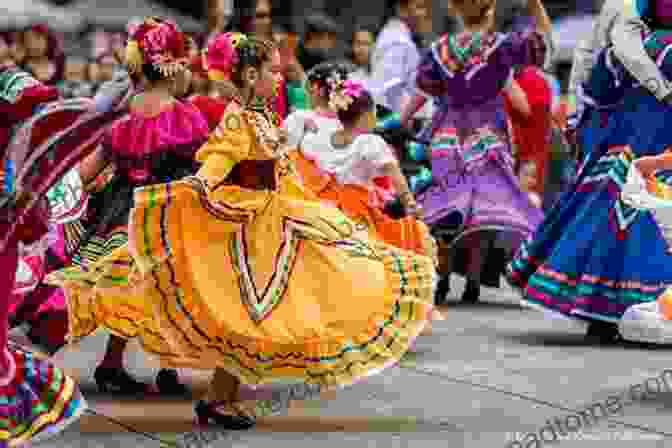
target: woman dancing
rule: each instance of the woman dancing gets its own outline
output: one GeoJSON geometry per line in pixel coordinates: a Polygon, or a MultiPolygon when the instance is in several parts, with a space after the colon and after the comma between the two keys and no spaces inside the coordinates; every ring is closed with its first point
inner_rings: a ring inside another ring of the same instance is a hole
{"type": "MultiPolygon", "coordinates": [[[[422,60],[417,78],[417,86],[422,93],[417,95],[403,111],[401,121],[406,124],[430,97],[438,101],[439,106],[423,138],[431,141],[432,185],[418,196],[418,201],[425,211],[425,220],[436,236],[443,238],[440,256],[442,277],[437,290],[437,303],[443,302],[450,287],[450,273],[457,268],[456,249],[467,249],[466,271],[467,285],[462,297],[462,301],[473,302],[479,299],[481,282],[487,282],[482,276],[488,251],[494,244],[496,231],[504,233],[499,240],[520,241],[530,234],[543,217],[541,212],[520,189],[515,175],[507,126],[503,120],[504,104],[501,93],[507,93],[512,101],[521,100],[521,91],[511,79],[515,66],[543,63],[544,48],[543,35],[550,33],[550,22],[540,0],[528,0],[529,13],[536,21],[536,29],[506,34],[492,32],[495,0],[457,0],[452,3],[464,22],[466,29],[463,33],[443,36],[422,60]]],[[[494,268],[493,286],[497,285],[506,263],[502,262],[494,268]]]]}
{"type": "MultiPolygon", "coordinates": [[[[209,130],[207,120],[196,107],[175,98],[174,89],[177,77],[183,76],[188,62],[185,36],[174,24],[157,18],[148,18],[132,33],[127,47],[126,60],[130,74],[145,89],[132,98],[127,115],[117,121],[107,129],[100,149],[83,163],[80,170],[84,182],[92,192],[89,202],[88,214],[83,221],[83,233],[80,237],[79,246],[73,258],[75,266],[50,274],[49,283],[63,287],[71,309],[79,309],[74,303],[85,300],[72,285],[71,280],[88,271],[96,262],[127,242],[129,213],[133,205],[133,190],[141,186],[176,179],[195,173],[198,165],[193,158],[195,151],[206,141],[209,130]],[[93,182],[111,165],[115,168],[114,178],[102,187],[93,182]]],[[[121,319],[108,318],[116,323],[107,327],[112,333],[104,359],[95,372],[95,379],[100,390],[134,394],[147,392],[148,386],[133,379],[123,367],[123,354],[128,338],[134,336],[121,319]]],[[[178,381],[176,371],[164,369],[158,373],[156,384],[163,393],[183,394],[187,391],[178,381]]],[[[69,315],[70,332],[79,333],[78,329],[87,320],[72,311],[69,315]]],[[[101,319],[109,310],[98,310],[101,319]]]]}
{"type": "MultiPolygon", "coordinates": [[[[194,178],[137,189],[130,224],[130,243],[108,258],[95,277],[80,280],[78,288],[96,289],[89,310],[103,306],[134,323],[145,350],[176,366],[216,370],[209,394],[195,408],[201,423],[215,423],[233,429],[245,429],[255,424],[255,418],[241,406],[239,391],[241,383],[252,385],[286,382],[305,382],[334,387],[350,384],[397,362],[425,326],[432,310],[434,261],[370,239],[337,209],[281,192],[285,182],[295,182],[286,167],[283,141],[269,120],[270,109],[256,107],[259,98],[269,98],[273,94],[272,45],[252,37],[234,34],[229,42],[234,50],[229,66],[229,78],[239,91],[238,98],[230,103],[219,127],[195,156],[203,164],[194,178]],[[113,279],[138,273],[123,291],[113,279]],[[242,181],[241,172],[257,172],[256,182],[242,181]],[[344,296],[344,285],[352,286],[344,296]]],[[[87,322],[72,333],[76,339],[92,333],[99,323],[91,311],[87,322]]],[[[87,311],[74,302],[73,312],[87,311]]]]}
{"type": "MultiPolygon", "coordinates": [[[[584,84],[584,90],[599,107],[606,105],[604,126],[612,130],[591,152],[581,168],[573,191],[567,193],[548,215],[531,240],[525,243],[509,267],[508,277],[512,284],[522,289],[523,297],[528,304],[562,317],[575,319],[588,324],[587,336],[598,342],[612,342],[618,338],[617,325],[626,310],[634,305],[654,301],[672,281],[672,256],[651,212],[632,207],[621,199],[622,186],[634,158],[660,154],[667,150],[672,142],[669,136],[670,107],[641,87],[614,56],[613,47],[601,52],[589,80],[584,84]]],[[[672,41],[668,32],[654,32],[647,37],[645,48],[669,78],[672,73],[668,50],[672,41]]],[[[655,28],[663,29],[672,27],[672,3],[668,0],[639,2],[644,17],[655,28]]]]}
{"type": "MultiPolygon", "coordinates": [[[[57,172],[64,173],[78,160],[77,154],[83,154],[82,149],[70,142],[64,144],[65,151],[43,145],[32,149],[31,156],[43,155],[32,168],[40,179],[33,185],[16,185],[16,170],[25,168],[25,163],[14,164],[25,156],[14,149],[27,151],[26,146],[7,148],[12,133],[2,132],[0,136],[0,158],[3,168],[0,172],[0,178],[3,189],[0,197],[0,319],[0,445],[10,447],[27,445],[53,436],[77,420],[86,408],[86,404],[76,384],[64,372],[36,354],[10,346],[8,342],[9,299],[15,288],[15,278],[20,254],[32,246],[47,247],[41,240],[47,235],[49,210],[44,195],[57,177],[57,172]]],[[[5,130],[29,121],[34,109],[58,98],[55,88],[48,87],[11,65],[0,66],[0,113],[1,129],[5,130]]],[[[88,137],[101,123],[94,123],[76,137],[88,137]]],[[[59,129],[51,129],[55,134],[59,129]]]]}

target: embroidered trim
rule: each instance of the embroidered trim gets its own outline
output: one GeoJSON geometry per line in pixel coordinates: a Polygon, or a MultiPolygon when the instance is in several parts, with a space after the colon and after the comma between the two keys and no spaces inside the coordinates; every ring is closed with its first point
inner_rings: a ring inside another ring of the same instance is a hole
{"type": "Polygon", "coordinates": [[[252,276],[248,259],[246,237],[246,228],[244,224],[241,230],[237,231],[231,240],[230,249],[230,254],[238,276],[241,299],[246,307],[251,318],[255,323],[259,323],[268,317],[285,295],[300,247],[300,241],[296,236],[301,232],[292,221],[286,220],[283,227],[283,238],[275,259],[275,265],[270,279],[261,292],[258,288],[252,276]]]}

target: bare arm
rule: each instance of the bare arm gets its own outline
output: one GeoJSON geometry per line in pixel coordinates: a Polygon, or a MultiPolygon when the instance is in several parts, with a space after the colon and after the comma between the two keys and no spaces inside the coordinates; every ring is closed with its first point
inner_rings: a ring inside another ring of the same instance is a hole
{"type": "Polygon", "coordinates": [[[672,93],[672,89],[669,83],[658,67],[645,50],[642,37],[642,33],[648,30],[643,21],[636,15],[632,6],[625,7],[625,12],[616,20],[610,34],[615,55],[623,64],[630,74],[660,100],[664,100],[672,93]]]}
{"type": "Polygon", "coordinates": [[[526,118],[530,117],[532,114],[531,106],[524,91],[518,83],[517,81],[513,80],[505,90],[505,93],[509,99],[514,109],[521,115],[526,118]]]}
{"type": "Polygon", "coordinates": [[[594,39],[592,38],[580,41],[573,54],[573,60],[569,83],[568,92],[571,95],[576,95],[579,86],[588,79],[593,64],[594,46],[594,39]]]}
{"type": "Polygon", "coordinates": [[[407,213],[413,216],[419,216],[420,212],[416,202],[414,196],[411,192],[406,180],[401,171],[399,164],[395,160],[382,166],[383,175],[391,178],[393,185],[400,196],[403,205],[407,213]]]}
{"type": "Polygon", "coordinates": [[[106,156],[102,147],[98,147],[97,149],[80,163],[79,171],[82,182],[85,187],[85,190],[90,191],[94,190],[98,187],[95,183],[99,176],[110,163],[110,162],[106,156]]]}
{"type": "Polygon", "coordinates": [[[423,94],[416,93],[404,106],[400,114],[400,121],[402,126],[406,127],[415,114],[423,107],[428,100],[423,94]]]}
{"type": "Polygon", "coordinates": [[[534,18],[538,32],[542,34],[550,36],[552,29],[551,21],[541,0],[528,0],[528,12],[531,17],[534,18]]]}

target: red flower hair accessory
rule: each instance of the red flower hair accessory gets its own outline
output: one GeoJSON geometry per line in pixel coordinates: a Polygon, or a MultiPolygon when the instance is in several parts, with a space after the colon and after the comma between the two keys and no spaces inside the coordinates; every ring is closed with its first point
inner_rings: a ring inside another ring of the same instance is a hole
{"type": "Polygon", "coordinates": [[[143,64],[150,63],[166,78],[171,78],[184,69],[189,65],[187,38],[174,23],[154,17],[145,19],[140,25],[130,30],[132,33],[126,48],[126,63],[130,73],[136,75],[141,73],[143,64]]]}

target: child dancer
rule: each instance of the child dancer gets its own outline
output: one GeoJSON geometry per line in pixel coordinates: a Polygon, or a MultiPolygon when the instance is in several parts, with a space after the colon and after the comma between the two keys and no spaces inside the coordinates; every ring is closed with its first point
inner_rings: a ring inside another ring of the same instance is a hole
{"type": "MultiPolygon", "coordinates": [[[[238,97],[230,103],[220,125],[195,157],[203,164],[194,178],[138,189],[130,219],[131,241],[95,276],[78,282],[78,288],[96,289],[95,305],[110,309],[120,318],[130,317],[146,350],[177,366],[216,370],[209,394],[195,408],[201,423],[214,423],[234,430],[252,427],[256,418],[242,407],[239,386],[286,382],[305,382],[334,387],[347,385],[396,363],[427,323],[432,307],[434,271],[433,260],[371,240],[337,209],[282,193],[282,183],[292,180],[284,158],[285,145],[270,121],[270,110],[258,100],[273,95],[272,44],[245,35],[230,35],[231,56],[227,76],[238,90],[238,97]],[[135,269],[139,275],[126,289],[126,299],[112,279],[121,274],[128,276],[135,269]],[[254,180],[240,176],[243,171],[257,173],[254,180]],[[144,307],[133,295],[142,294],[144,307]]],[[[74,337],[83,337],[94,331],[98,323],[93,315],[74,337]]]]}
{"type": "MultiPolygon", "coordinates": [[[[416,80],[420,92],[402,112],[402,123],[406,123],[430,97],[438,100],[440,105],[424,138],[431,141],[432,185],[417,197],[425,212],[425,220],[436,234],[444,238],[441,271],[443,275],[437,291],[437,303],[443,302],[450,287],[450,273],[461,266],[455,266],[456,249],[466,249],[466,268],[467,285],[462,297],[462,301],[473,302],[479,300],[481,283],[486,283],[484,268],[487,256],[495,238],[495,232],[504,232],[506,240],[519,241],[529,235],[543,218],[541,211],[530,203],[526,194],[521,191],[515,176],[507,126],[502,119],[505,110],[501,93],[507,93],[513,101],[521,90],[512,80],[512,71],[517,66],[543,63],[545,51],[544,34],[550,33],[550,22],[540,0],[527,0],[530,15],[536,20],[536,29],[503,34],[492,31],[495,4],[493,0],[457,0],[452,3],[466,25],[463,33],[443,36],[421,62],[416,80]]],[[[503,258],[491,273],[493,286],[498,285],[505,263],[503,258]]]]}
{"type": "Polygon", "coordinates": [[[330,88],[330,109],[338,111],[337,116],[343,128],[338,130],[324,130],[306,137],[300,149],[301,156],[312,163],[304,163],[300,169],[303,179],[308,182],[308,188],[317,194],[320,199],[336,206],[352,219],[366,227],[372,236],[394,246],[435,258],[435,246],[426,226],[416,219],[421,213],[402,173],[398,162],[391,149],[382,137],[372,134],[376,121],[375,105],[372,96],[360,81],[332,79],[330,88]],[[409,216],[400,220],[393,220],[383,213],[383,208],[395,193],[399,195],[409,216]]]}

